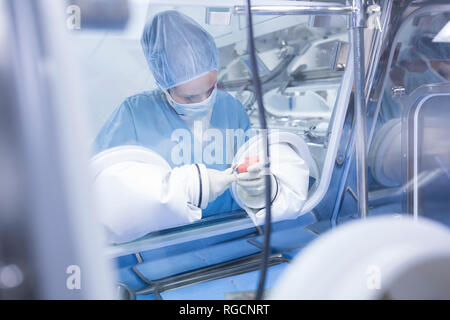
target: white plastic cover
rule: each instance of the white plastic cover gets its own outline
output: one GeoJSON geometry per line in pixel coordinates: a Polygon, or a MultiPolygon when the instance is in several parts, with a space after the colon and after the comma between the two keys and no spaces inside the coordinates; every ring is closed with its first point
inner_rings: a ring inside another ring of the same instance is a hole
{"type": "Polygon", "coordinates": [[[271,292],[269,299],[432,299],[450,299],[450,228],[427,219],[414,220],[406,216],[382,216],[348,223],[330,231],[320,237],[299,253],[286,269],[271,292]]]}
{"type": "MultiPolygon", "coordinates": [[[[172,169],[164,159],[152,150],[137,146],[122,146],[102,152],[93,159],[91,165],[95,178],[94,187],[101,222],[109,230],[112,242],[119,243],[131,241],[146,235],[151,232],[189,224],[202,218],[202,210],[208,205],[209,193],[209,178],[206,167],[202,164],[177,167],[172,169]]],[[[273,133],[269,135],[272,165],[271,170],[278,184],[278,192],[273,202],[272,211],[273,221],[297,218],[307,198],[310,166],[314,176],[317,172],[317,168],[303,140],[293,133],[283,133],[273,133]]],[[[261,137],[253,137],[238,152],[233,163],[240,163],[246,156],[258,154],[261,137]]],[[[236,194],[236,185],[232,184],[232,194],[238,204],[245,209],[256,225],[263,224],[265,211],[247,208],[236,194]]]]}
{"type": "MultiPolygon", "coordinates": [[[[151,232],[192,223],[202,218],[201,207],[206,207],[207,202],[198,205],[199,198],[199,174],[196,165],[188,165],[171,169],[164,159],[151,150],[140,147],[129,146],[131,147],[119,147],[104,152],[94,158],[91,165],[95,175],[94,189],[97,201],[101,221],[111,233],[111,242],[120,243],[134,240],[151,232]]],[[[203,200],[208,195],[208,184],[203,182],[203,200]]],[[[199,165],[200,171],[207,177],[205,165],[199,165]]]]}

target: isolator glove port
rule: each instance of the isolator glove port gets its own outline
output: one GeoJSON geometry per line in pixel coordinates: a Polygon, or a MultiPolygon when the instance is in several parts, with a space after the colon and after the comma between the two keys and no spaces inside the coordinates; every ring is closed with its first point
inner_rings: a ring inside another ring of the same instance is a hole
{"type": "MultiPolygon", "coordinates": [[[[257,162],[247,167],[247,171],[237,174],[237,191],[241,200],[244,204],[250,208],[256,209],[265,208],[265,173],[264,166],[262,162],[257,162]]],[[[271,180],[271,186],[272,184],[271,192],[271,202],[275,199],[277,193],[278,185],[276,180],[274,176],[269,173],[271,180]]]]}

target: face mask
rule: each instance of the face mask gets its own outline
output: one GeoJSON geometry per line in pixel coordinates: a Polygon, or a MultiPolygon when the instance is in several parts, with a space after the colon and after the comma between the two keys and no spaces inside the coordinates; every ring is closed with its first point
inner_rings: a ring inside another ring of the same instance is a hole
{"type": "Polygon", "coordinates": [[[186,104],[182,104],[175,102],[167,90],[163,89],[162,90],[165,94],[169,103],[179,115],[183,116],[190,119],[199,119],[207,115],[213,107],[216,101],[217,93],[217,86],[215,86],[212,92],[208,98],[203,101],[198,103],[186,104]]]}

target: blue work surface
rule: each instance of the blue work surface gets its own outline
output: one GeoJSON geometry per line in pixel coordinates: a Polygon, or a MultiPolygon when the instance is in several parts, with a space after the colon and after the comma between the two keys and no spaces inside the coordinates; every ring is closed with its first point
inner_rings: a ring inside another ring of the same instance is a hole
{"type": "MultiPolygon", "coordinates": [[[[167,300],[224,300],[227,293],[237,293],[242,292],[255,291],[257,286],[260,270],[256,271],[203,283],[193,285],[177,289],[167,291],[161,293],[162,299],[167,300]]],[[[288,264],[284,263],[269,268],[266,280],[266,288],[270,290],[288,264]]],[[[154,295],[140,295],[135,298],[138,300],[154,300],[156,299],[154,295]]]]}
{"type": "MultiPolygon", "coordinates": [[[[258,245],[262,245],[263,237],[252,228],[209,238],[196,240],[189,242],[148,251],[140,252],[140,261],[133,255],[116,258],[118,282],[128,286],[131,290],[136,291],[142,290],[151,282],[177,275],[245,257],[259,253],[261,249],[258,245]]],[[[161,299],[203,300],[208,299],[216,300],[227,299],[250,299],[257,286],[260,270],[228,277],[161,292],[161,299]]],[[[315,221],[311,215],[306,215],[295,220],[283,221],[273,224],[271,239],[271,248],[273,254],[283,253],[285,257],[292,259],[299,251],[315,239],[318,235],[305,228],[315,221]]],[[[265,288],[270,289],[287,264],[283,263],[269,268],[268,276],[265,288]]],[[[138,295],[137,299],[143,300],[156,299],[155,295],[138,295]]]]}

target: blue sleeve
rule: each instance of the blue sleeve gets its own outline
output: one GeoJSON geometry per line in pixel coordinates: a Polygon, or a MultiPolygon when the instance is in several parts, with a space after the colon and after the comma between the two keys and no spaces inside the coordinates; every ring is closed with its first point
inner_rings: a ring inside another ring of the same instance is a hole
{"type": "Polygon", "coordinates": [[[241,118],[243,123],[242,126],[246,132],[248,130],[251,128],[250,123],[249,117],[247,113],[243,107],[241,107],[242,112],[243,114],[241,118]]]}
{"type": "Polygon", "coordinates": [[[93,151],[95,154],[113,147],[124,145],[138,145],[137,136],[134,122],[128,100],[125,100],[113,113],[104,125],[98,134],[94,142],[93,151]]]}
{"type": "Polygon", "coordinates": [[[235,98],[229,94],[227,94],[229,100],[230,98],[230,103],[233,107],[232,112],[237,117],[238,121],[238,126],[239,128],[244,130],[245,131],[249,130],[251,127],[249,117],[245,109],[239,100],[235,98]]]}
{"type": "Polygon", "coordinates": [[[236,100],[239,105],[239,114],[240,124],[240,128],[242,128],[246,134],[245,137],[245,141],[248,141],[253,135],[254,137],[254,133],[252,130],[250,120],[248,114],[245,109],[242,105],[238,100],[236,100]]]}

